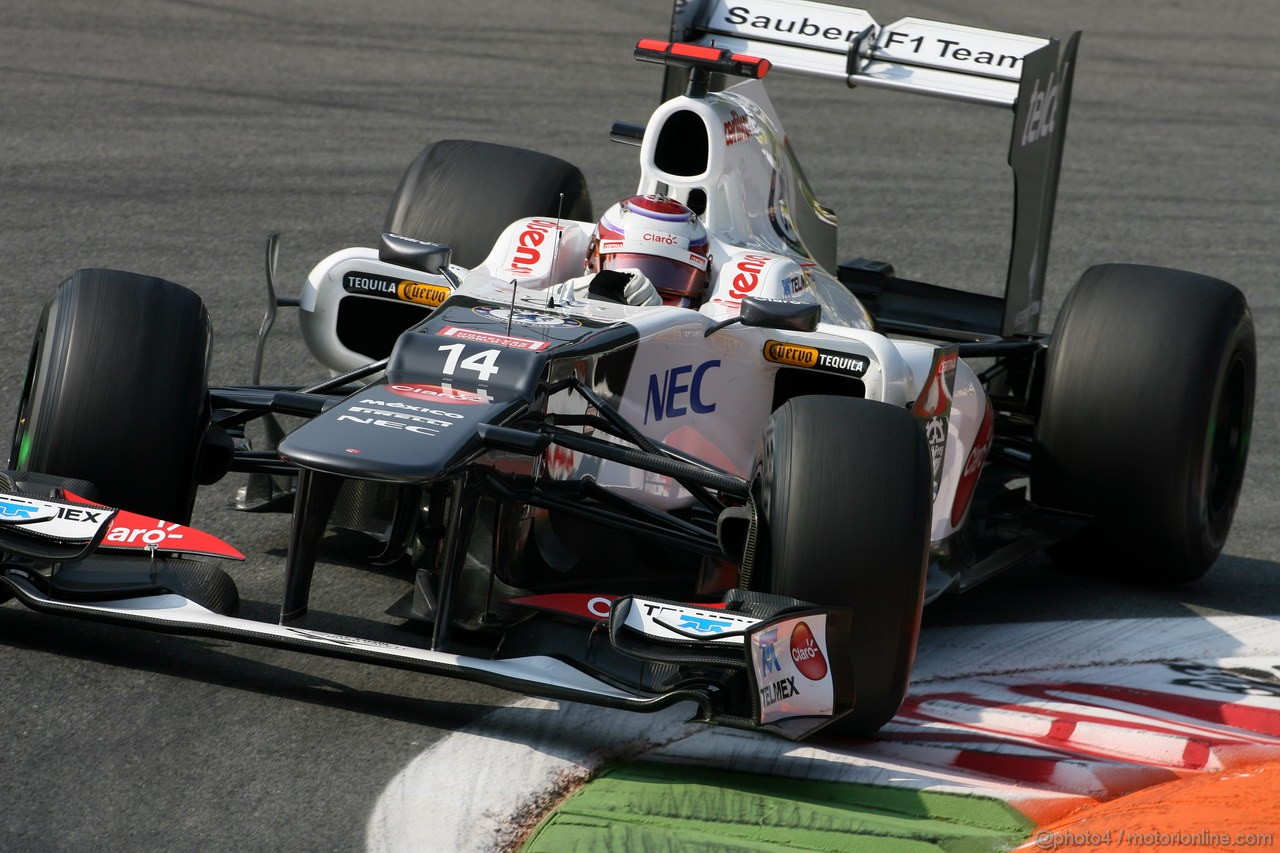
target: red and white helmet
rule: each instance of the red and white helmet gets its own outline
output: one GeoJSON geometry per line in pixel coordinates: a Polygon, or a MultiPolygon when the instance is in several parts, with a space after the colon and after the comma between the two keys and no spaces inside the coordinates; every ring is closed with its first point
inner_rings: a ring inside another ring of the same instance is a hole
{"type": "Polygon", "coordinates": [[[658,291],[665,304],[693,308],[701,303],[708,280],[708,243],[707,232],[693,211],[681,202],[659,195],[631,196],[609,208],[594,230],[587,253],[586,264],[588,272],[624,269],[639,269],[658,291]]]}

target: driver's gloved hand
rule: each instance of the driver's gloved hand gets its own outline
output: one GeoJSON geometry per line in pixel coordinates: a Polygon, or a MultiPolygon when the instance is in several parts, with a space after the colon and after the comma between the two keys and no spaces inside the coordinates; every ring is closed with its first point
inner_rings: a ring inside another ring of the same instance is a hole
{"type": "Polygon", "coordinates": [[[575,299],[588,299],[637,306],[655,306],[663,304],[661,298],[651,282],[638,269],[623,269],[619,270],[607,270],[591,275],[570,279],[575,299]]]}

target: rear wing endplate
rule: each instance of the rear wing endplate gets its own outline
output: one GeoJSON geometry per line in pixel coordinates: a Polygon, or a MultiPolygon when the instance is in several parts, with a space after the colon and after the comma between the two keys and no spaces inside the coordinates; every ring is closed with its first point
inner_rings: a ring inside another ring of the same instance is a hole
{"type": "MultiPolygon", "coordinates": [[[[769,60],[774,70],[840,80],[849,85],[909,92],[963,102],[1014,110],[1009,160],[1015,179],[1013,238],[1001,327],[985,331],[1005,335],[1035,332],[1037,328],[1079,35],[1078,31],[1061,40],[1019,35],[909,17],[881,27],[865,10],[800,0],[675,0],[671,37],[673,41],[720,48],[769,60]]],[[[663,99],[678,96],[685,88],[689,72],[683,68],[667,67],[663,99]]]]}

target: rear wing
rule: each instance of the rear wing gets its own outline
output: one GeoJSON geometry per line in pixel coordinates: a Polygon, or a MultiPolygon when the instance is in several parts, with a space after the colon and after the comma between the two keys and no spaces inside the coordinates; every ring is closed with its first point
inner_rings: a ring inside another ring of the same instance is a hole
{"type": "MultiPolygon", "coordinates": [[[[898,90],[1014,111],[1009,157],[1015,180],[1013,238],[1004,299],[963,299],[963,316],[952,318],[977,337],[1033,333],[1037,331],[1079,35],[1076,31],[1063,40],[1032,37],[908,17],[882,27],[864,10],[800,0],[674,0],[671,40],[724,49],[770,60],[773,70],[840,80],[850,86],[898,90]]],[[[912,316],[928,301],[916,298],[929,286],[862,269],[843,269],[841,278],[861,295],[873,296],[884,316],[895,303],[912,316]],[[905,298],[893,300],[896,290],[905,298]]],[[[664,80],[664,100],[684,92],[689,72],[669,65],[664,80]]],[[[922,328],[936,326],[935,318],[920,315],[913,324],[922,328]]]]}

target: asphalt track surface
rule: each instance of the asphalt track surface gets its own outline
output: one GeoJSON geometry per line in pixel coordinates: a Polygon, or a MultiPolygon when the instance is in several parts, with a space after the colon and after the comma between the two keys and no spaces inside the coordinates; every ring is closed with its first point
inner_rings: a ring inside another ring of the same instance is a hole
{"type": "MultiPolygon", "coordinates": [[[[635,150],[606,141],[613,119],[643,120],[655,104],[661,71],[629,59],[636,38],[665,35],[669,9],[661,2],[302,2],[298,0],[78,0],[7,0],[0,9],[0,289],[0,423],[11,423],[38,311],[57,283],[81,266],[124,268],[183,282],[203,295],[215,322],[214,382],[246,382],[263,299],[262,244],[269,230],[284,232],[279,278],[293,295],[313,262],[339,247],[373,244],[399,173],[425,143],[462,137],[515,144],[563,156],[585,170],[598,211],[635,187],[635,150]]],[[[497,690],[217,641],[174,638],[40,616],[7,605],[0,613],[0,850],[358,850],[372,803],[389,779],[433,741],[513,698],[497,690]]],[[[1088,265],[1111,260],[1158,264],[1215,274],[1244,288],[1253,307],[1260,349],[1259,394],[1249,471],[1233,534],[1219,563],[1201,583],[1155,592],[1069,576],[1035,564],[930,610],[929,625],[975,625],[1001,621],[1232,613],[1273,616],[1280,606],[1276,352],[1280,173],[1273,156],[1280,88],[1280,5],[1253,0],[1038,3],[887,0],[868,8],[883,25],[906,14],[1042,36],[1084,29],[1048,281],[1049,320],[1071,284],[1088,265]]],[[[1008,115],[1000,111],[810,81],[777,79],[770,89],[817,194],[842,214],[841,254],[887,259],[912,278],[991,290],[1003,279],[1009,232],[1008,115]]],[[[237,578],[251,614],[277,599],[288,524],[282,516],[244,517],[221,508],[235,485],[227,481],[202,496],[197,521],[251,556],[237,578]]],[[[341,601],[380,607],[395,597],[393,579],[359,568],[359,546],[337,540],[317,573],[317,610],[341,601]]],[[[287,314],[269,346],[266,381],[303,381],[319,375],[287,314]]]]}

